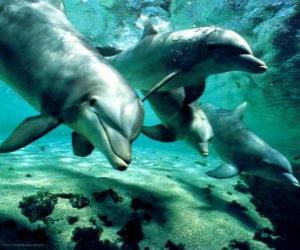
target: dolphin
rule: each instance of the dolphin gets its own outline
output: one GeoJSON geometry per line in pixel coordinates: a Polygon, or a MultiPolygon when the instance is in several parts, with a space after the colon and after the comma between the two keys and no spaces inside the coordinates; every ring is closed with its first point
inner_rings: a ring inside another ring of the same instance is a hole
{"type": "Polygon", "coordinates": [[[265,63],[254,56],[248,43],[238,34],[233,31],[216,27],[207,27],[183,30],[158,34],[150,24],[146,24],[142,38],[136,45],[108,59],[134,87],[143,90],[149,91],[145,99],[153,93],[157,91],[165,91],[181,87],[185,87],[186,95],[185,103],[188,104],[198,99],[202,93],[205,85],[205,80],[209,75],[233,71],[244,71],[252,73],[262,73],[266,71],[267,67],[265,63]]]}
{"type": "Polygon", "coordinates": [[[214,135],[212,143],[218,154],[226,163],[213,170],[207,172],[208,176],[216,178],[227,178],[242,174],[257,176],[268,180],[300,187],[298,180],[293,176],[291,164],[280,152],[273,148],[252,132],[245,127],[242,121],[247,106],[246,102],[239,106],[233,111],[218,108],[210,104],[204,104],[200,106],[206,114],[213,129],[214,135]]]}
{"type": "Polygon", "coordinates": [[[142,133],[150,138],[164,142],[169,142],[177,140],[184,140],[189,145],[198,151],[203,156],[208,156],[208,146],[213,134],[212,129],[205,114],[196,102],[189,104],[184,104],[185,94],[184,88],[179,88],[174,90],[157,92],[151,96],[148,100],[153,110],[161,121],[163,123],[155,126],[143,126],[142,133]]]}
{"type": "Polygon", "coordinates": [[[73,152],[80,156],[87,156],[95,148],[101,151],[106,157],[113,167],[119,170],[125,170],[131,160],[131,144],[140,132],[143,124],[143,107],[140,100],[134,90],[118,72],[76,31],[67,19],[63,12],[45,0],[11,0],[0,2],[0,78],[12,88],[41,114],[25,119],[0,146],[0,153],[12,152],[25,146],[46,134],[63,123],[70,127],[73,131],[72,136],[73,152]]]}

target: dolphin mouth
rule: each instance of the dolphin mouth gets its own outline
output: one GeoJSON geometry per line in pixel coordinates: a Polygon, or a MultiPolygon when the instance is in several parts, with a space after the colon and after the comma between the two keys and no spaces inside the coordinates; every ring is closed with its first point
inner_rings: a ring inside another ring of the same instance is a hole
{"type": "Polygon", "coordinates": [[[106,156],[114,168],[120,171],[125,171],[128,167],[131,161],[131,145],[128,139],[123,136],[118,132],[115,130],[111,128],[100,118],[97,119],[99,119],[99,123],[102,128],[104,132],[105,138],[103,138],[105,141],[107,153],[106,156]]]}
{"type": "Polygon", "coordinates": [[[105,132],[110,144],[111,148],[115,154],[128,164],[131,162],[131,145],[130,140],[126,138],[123,134],[113,128],[106,125],[105,122],[102,122],[105,132]]]}
{"type": "Polygon", "coordinates": [[[241,64],[242,66],[243,64],[245,69],[246,68],[249,72],[253,73],[257,73],[257,74],[266,72],[268,68],[266,64],[261,60],[260,60],[251,54],[240,54],[238,57],[241,64]]]}
{"type": "Polygon", "coordinates": [[[292,174],[288,173],[283,173],[282,175],[285,182],[287,182],[293,186],[300,187],[299,182],[292,174]]]}
{"type": "Polygon", "coordinates": [[[208,157],[209,153],[207,152],[203,152],[200,154],[204,157],[208,157]]]}

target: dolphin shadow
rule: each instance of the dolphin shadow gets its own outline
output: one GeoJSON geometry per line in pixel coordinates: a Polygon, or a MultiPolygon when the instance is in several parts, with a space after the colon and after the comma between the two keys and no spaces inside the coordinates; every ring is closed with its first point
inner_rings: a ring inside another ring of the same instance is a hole
{"type": "Polygon", "coordinates": [[[232,217],[240,222],[248,228],[248,229],[253,230],[260,228],[260,224],[251,216],[247,212],[232,205],[232,203],[225,200],[219,196],[220,195],[215,194],[213,190],[208,193],[208,188],[202,188],[196,185],[190,183],[184,180],[177,178],[178,183],[187,191],[191,193],[200,203],[205,202],[207,206],[201,206],[196,209],[200,209],[199,214],[201,211],[213,211],[217,210],[230,215],[232,217]]]}
{"type": "Polygon", "coordinates": [[[56,167],[49,170],[49,174],[56,172],[64,176],[69,179],[73,179],[76,185],[76,191],[88,197],[91,201],[91,205],[94,215],[108,215],[109,218],[113,220],[114,226],[121,226],[130,218],[135,211],[130,207],[132,199],[137,198],[151,205],[153,208],[150,212],[151,218],[151,222],[154,222],[158,224],[165,224],[169,208],[169,204],[176,198],[170,194],[166,194],[162,192],[159,192],[159,189],[153,190],[152,186],[150,185],[127,183],[118,179],[106,177],[95,177],[76,171],[77,170],[65,169],[56,167]],[[119,202],[115,202],[109,198],[105,199],[101,202],[97,202],[93,194],[97,192],[101,192],[110,188],[114,190],[117,194],[123,198],[123,201],[119,202]]]}

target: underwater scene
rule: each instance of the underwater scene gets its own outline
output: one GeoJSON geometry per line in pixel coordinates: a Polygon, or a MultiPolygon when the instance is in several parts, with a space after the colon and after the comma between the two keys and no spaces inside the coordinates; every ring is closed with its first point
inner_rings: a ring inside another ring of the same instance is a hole
{"type": "Polygon", "coordinates": [[[296,0],[25,0],[1,0],[0,5],[0,129],[0,249],[4,249],[157,250],[261,250],[267,249],[294,250],[300,249],[300,43],[300,2],[296,0]]]}

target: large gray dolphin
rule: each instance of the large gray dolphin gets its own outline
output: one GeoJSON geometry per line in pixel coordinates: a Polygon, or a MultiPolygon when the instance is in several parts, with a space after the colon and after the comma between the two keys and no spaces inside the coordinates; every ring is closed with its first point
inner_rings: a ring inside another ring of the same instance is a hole
{"type": "Polygon", "coordinates": [[[252,132],[246,129],[242,121],[247,104],[248,103],[244,103],[232,111],[218,108],[210,104],[201,105],[201,107],[206,114],[212,126],[214,134],[212,144],[219,155],[226,163],[215,169],[207,172],[208,175],[215,178],[227,178],[235,176],[242,173],[261,177],[272,181],[299,186],[298,180],[293,176],[291,164],[281,153],[270,146],[252,132]]]}
{"type": "Polygon", "coordinates": [[[187,93],[185,103],[190,103],[196,100],[202,93],[205,84],[205,80],[209,75],[231,71],[244,71],[254,73],[260,73],[265,72],[267,68],[264,62],[258,59],[254,56],[248,43],[239,35],[233,31],[214,27],[205,27],[158,34],[150,25],[146,25],[142,40],[134,46],[109,59],[112,64],[120,71],[135,88],[146,90],[150,90],[149,95],[160,88],[161,91],[174,89],[185,85],[187,93]]]}
{"type": "Polygon", "coordinates": [[[144,126],[141,132],[152,139],[165,142],[169,142],[177,140],[184,140],[189,145],[194,148],[203,156],[208,156],[208,146],[213,134],[212,129],[205,114],[196,102],[189,104],[184,104],[185,92],[183,88],[179,88],[174,90],[158,92],[152,95],[148,100],[153,110],[161,121],[163,123],[155,126],[144,126]]]}
{"type": "Polygon", "coordinates": [[[92,152],[94,147],[100,150],[114,167],[120,170],[126,169],[131,159],[131,144],[140,132],[143,122],[143,108],[139,99],[135,92],[117,71],[101,56],[96,52],[72,26],[62,12],[45,1],[35,0],[12,0],[0,2],[0,71],[1,79],[11,87],[36,109],[40,111],[40,115],[28,118],[20,124],[0,147],[0,152],[10,152],[25,146],[49,132],[63,122],[74,130],[72,136],[74,154],[85,156],[92,152]]]}

